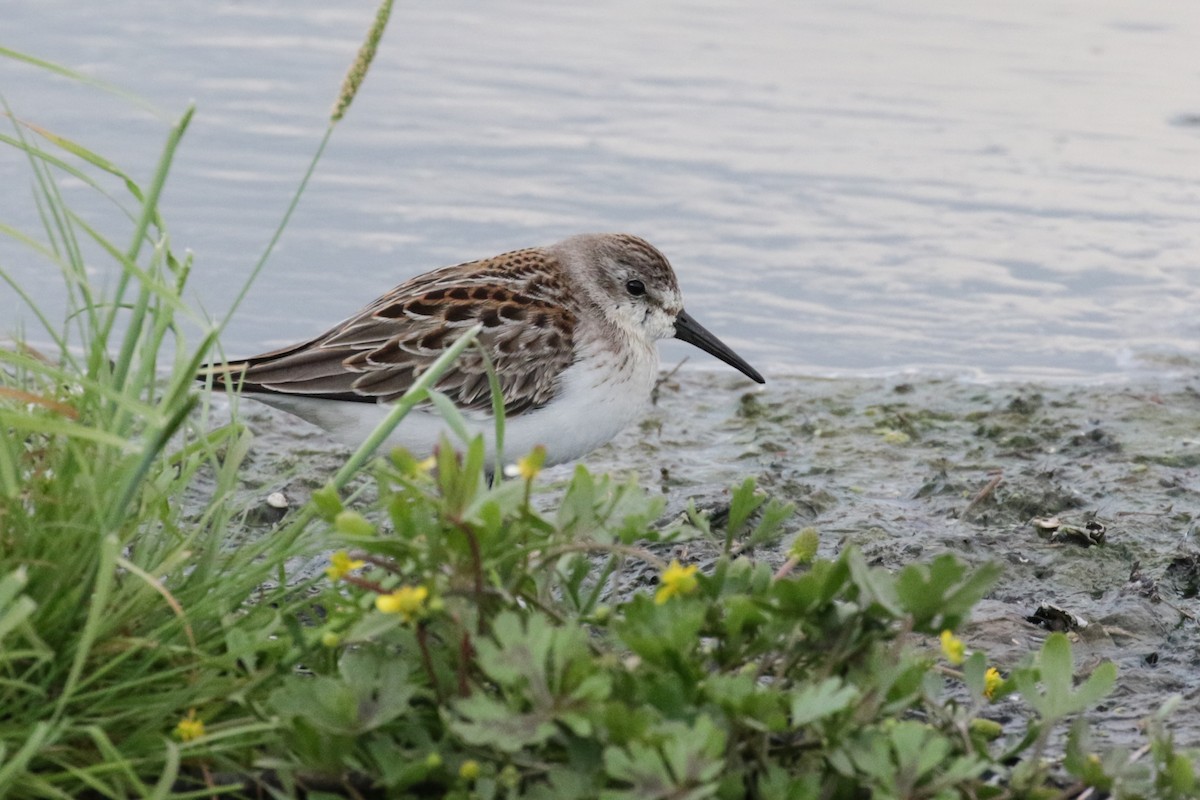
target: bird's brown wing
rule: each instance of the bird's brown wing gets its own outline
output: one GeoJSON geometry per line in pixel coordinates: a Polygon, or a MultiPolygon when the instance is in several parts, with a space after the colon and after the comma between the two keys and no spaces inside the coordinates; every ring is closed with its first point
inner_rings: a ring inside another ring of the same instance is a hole
{"type": "MultiPolygon", "coordinates": [[[[468,327],[482,323],[479,341],[494,365],[504,398],[506,415],[514,416],[549,403],[560,389],[560,374],[574,362],[574,338],[577,316],[564,301],[565,294],[555,270],[548,270],[544,251],[528,250],[427,273],[402,284],[353,317],[310,341],[236,362],[209,367],[216,388],[239,386],[245,391],[371,402],[388,402],[397,399],[468,327]]],[[[469,347],[434,385],[463,410],[489,410],[492,403],[484,359],[479,350],[469,347]]]]}

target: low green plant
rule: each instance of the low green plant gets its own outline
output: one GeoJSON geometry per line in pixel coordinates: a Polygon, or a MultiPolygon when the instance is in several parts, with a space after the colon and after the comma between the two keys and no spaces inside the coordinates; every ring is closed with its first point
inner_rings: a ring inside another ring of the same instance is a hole
{"type": "MultiPolygon", "coordinates": [[[[1059,633],[1004,678],[979,652],[968,655],[954,633],[999,574],[996,566],[971,571],[949,555],[893,573],[869,566],[853,547],[832,559],[815,558],[811,530],[797,537],[790,560],[776,571],[741,554],[725,533],[683,523],[655,528],[662,502],[637,488],[578,468],[548,512],[531,502],[538,457],[518,462],[515,479],[489,486],[481,442],[459,457],[446,446],[435,461],[420,463],[401,451],[373,467],[380,498],[367,514],[346,507],[333,489],[318,493],[313,502],[342,549],[332,557],[324,592],[315,599],[324,620],[304,633],[314,650],[305,675],[290,676],[264,700],[259,714],[282,720],[286,747],[268,762],[289,787],[344,784],[396,796],[672,798],[936,797],[1039,796],[1076,779],[1081,787],[1113,786],[1116,764],[1079,755],[1084,727],[1076,726],[1069,756],[1057,766],[1045,758],[1054,732],[1105,696],[1116,678],[1113,664],[1103,664],[1076,688],[1069,641],[1059,633]],[[1004,726],[987,718],[992,702],[1015,692],[1031,713],[1026,724],[1004,726]],[[690,551],[711,564],[706,570],[665,558],[664,547],[690,551]],[[946,655],[939,659],[923,642],[941,636],[946,655]]],[[[784,522],[783,506],[757,493],[751,480],[733,490],[729,520],[742,531],[741,541],[770,540],[784,522]]],[[[1157,739],[1162,754],[1139,784],[1186,786],[1192,762],[1157,739]]]]}

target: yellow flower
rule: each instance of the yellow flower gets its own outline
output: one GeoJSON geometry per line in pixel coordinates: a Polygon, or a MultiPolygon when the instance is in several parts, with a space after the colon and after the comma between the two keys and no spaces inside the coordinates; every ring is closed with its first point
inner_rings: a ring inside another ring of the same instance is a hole
{"type": "Polygon", "coordinates": [[[676,560],[672,560],[669,566],[665,569],[660,578],[660,585],[655,596],[655,604],[662,604],[666,602],[673,596],[690,594],[697,589],[698,584],[695,574],[698,568],[694,565],[684,567],[676,560]]]}
{"type": "Polygon", "coordinates": [[[410,451],[402,447],[396,447],[391,454],[391,461],[404,477],[415,478],[421,475],[430,473],[437,465],[437,460],[435,456],[431,455],[423,460],[417,460],[410,451]]]}
{"type": "Polygon", "coordinates": [[[949,630],[944,630],[940,636],[941,649],[946,658],[951,664],[960,665],[963,663],[965,656],[965,644],[959,639],[949,630]]]}
{"type": "Polygon", "coordinates": [[[987,699],[991,700],[1000,686],[1005,682],[997,668],[992,667],[987,669],[984,678],[985,682],[984,689],[984,695],[987,699]]]}
{"type": "Polygon", "coordinates": [[[366,565],[365,561],[351,558],[346,551],[338,551],[331,556],[331,564],[325,571],[330,580],[337,581],[342,579],[350,572],[366,565]]]}
{"type": "Polygon", "coordinates": [[[425,610],[425,602],[430,594],[425,586],[403,586],[388,594],[379,595],[375,602],[376,608],[383,613],[399,613],[406,623],[410,623],[421,615],[425,610]]]}
{"type": "Polygon", "coordinates": [[[176,737],[185,743],[193,741],[205,735],[205,726],[203,721],[195,718],[196,713],[194,709],[190,709],[186,717],[180,720],[177,725],[174,732],[176,737]]]}
{"type": "Polygon", "coordinates": [[[474,781],[480,776],[481,768],[477,761],[468,759],[462,763],[459,769],[459,774],[462,779],[469,781],[474,781]]]}
{"type": "Polygon", "coordinates": [[[533,480],[542,470],[546,457],[546,450],[544,446],[538,445],[527,455],[517,460],[515,464],[507,466],[504,470],[505,477],[520,477],[527,482],[533,480]]]}

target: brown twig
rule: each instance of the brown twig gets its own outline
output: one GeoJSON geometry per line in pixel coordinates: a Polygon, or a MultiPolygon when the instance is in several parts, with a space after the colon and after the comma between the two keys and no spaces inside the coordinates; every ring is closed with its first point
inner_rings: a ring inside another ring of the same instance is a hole
{"type": "Polygon", "coordinates": [[[443,704],[445,699],[433,665],[428,645],[428,634],[426,626],[422,623],[418,623],[416,629],[416,637],[421,654],[422,664],[428,675],[439,704],[443,704]]]}
{"type": "Polygon", "coordinates": [[[686,355],[682,360],[666,373],[657,379],[651,392],[651,404],[656,406],[658,401],[661,387],[675,375],[690,358],[686,355]]]}
{"type": "Polygon", "coordinates": [[[997,470],[987,484],[977,493],[964,510],[962,514],[964,518],[970,514],[975,508],[989,498],[1003,480],[1003,470],[997,470]]]}
{"type": "Polygon", "coordinates": [[[78,411],[72,406],[47,397],[22,390],[5,387],[0,387],[0,397],[7,397],[22,403],[36,405],[73,420],[78,419],[78,411]]]}
{"type": "Polygon", "coordinates": [[[468,697],[471,693],[470,686],[468,682],[468,673],[467,666],[474,656],[475,652],[468,633],[464,628],[460,642],[460,655],[458,669],[458,689],[460,697],[468,697]]]}

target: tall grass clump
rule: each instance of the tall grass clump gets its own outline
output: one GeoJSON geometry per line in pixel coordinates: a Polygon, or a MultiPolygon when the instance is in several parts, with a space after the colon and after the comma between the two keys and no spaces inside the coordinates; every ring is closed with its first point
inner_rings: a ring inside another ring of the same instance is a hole
{"type": "MultiPolygon", "coordinates": [[[[293,669],[307,645],[297,626],[303,586],[287,588],[283,567],[288,558],[315,548],[305,538],[313,517],[305,513],[257,542],[230,543],[240,530],[240,514],[230,502],[250,436],[238,425],[211,428],[195,377],[213,349],[220,330],[190,308],[183,298],[192,263],[173,248],[158,202],[193,114],[190,108],[172,125],[149,181],[141,182],[87,146],[24,119],[5,106],[10,131],[0,134],[0,143],[26,160],[41,230],[20,230],[0,219],[0,230],[25,256],[61,274],[67,300],[61,320],[42,308],[8,264],[0,264],[0,278],[20,301],[18,316],[37,325],[34,346],[21,335],[0,347],[0,797],[165,796],[180,787],[190,743],[204,735],[204,759],[187,780],[218,790],[222,771],[242,775],[276,724],[255,712],[252,692],[293,669]],[[120,211],[120,230],[101,229],[75,210],[59,189],[65,178],[80,183],[120,211]],[[210,495],[198,507],[183,500],[201,476],[210,495]],[[201,331],[188,342],[184,329],[201,331]]],[[[325,142],[361,82],[392,4],[385,2],[339,100],[325,142]]],[[[110,91],[68,69],[4,48],[0,55],[110,91]]],[[[307,182],[306,174],[274,238],[248,277],[239,301],[260,271],[307,182]]],[[[344,484],[365,453],[334,481],[344,484]]],[[[15,316],[1,333],[15,336],[15,316]]]]}
{"type": "MultiPolygon", "coordinates": [[[[40,327],[37,347],[18,340],[0,349],[0,713],[0,794],[15,796],[132,796],[173,785],[185,746],[170,736],[177,723],[209,698],[232,696],[266,675],[289,646],[286,638],[272,644],[267,635],[288,607],[288,598],[263,596],[261,588],[298,541],[298,528],[263,544],[225,548],[233,521],[227,502],[248,438],[234,425],[207,432],[198,415],[194,376],[215,342],[216,331],[188,309],[182,297],[192,264],[174,251],[157,203],[192,113],[189,109],[172,127],[150,180],[140,186],[121,169],[76,142],[25,122],[9,110],[11,129],[2,142],[25,156],[43,229],[35,233],[3,226],[3,233],[26,246],[23,252],[62,274],[68,303],[62,321],[55,321],[22,286],[9,265],[0,265],[0,275],[40,327]],[[107,196],[124,213],[124,231],[101,231],[73,209],[57,188],[68,176],[107,196]],[[181,498],[203,470],[213,486],[210,505],[185,520],[181,498]],[[185,319],[203,331],[195,343],[185,342],[180,325],[185,319]],[[248,611],[245,601],[253,596],[260,602],[248,611]],[[120,193],[107,193],[115,176],[120,193]]],[[[213,751],[214,764],[255,745],[264,723],[249,715],[225,721],[225,745],[213,751]]]]}
{"type": "MultiPolygon", "coordinates": [[[[67,301],[61,319],[55,319],[21,283],[11,265],[0,264],[0,276],[23,307],[17,316],[37,324],[36,347],[19,337],[0,348],[0,797],[187,796],[188,785],[219,793],[223,779],[236,785],[277,731],[278,721],[264,716],[253,698],[294,669],[311,644],[299,628],[305,586],[288,586],[284,563],[319,546],[307,534],[315,515],[303,512],[270,535],[248,542],[232,494],[250,436],[236,423],[213,429],[194,378],[216,344],[219,328],[190,308],[183,298],[192,263],[174,250],[158,203],[194,111],[190,108],[171,126],[155,168],[144,183],[83,144],[21,118],[5,105],[10,132],[0,134],[0,143],[25,158],[41,230],[20,230],[0,219],[0,233],[18,244],[22,254],[61,274],[67,301]],[[65,179],[81,184],[121,212],[119,229],[103,229],[75,210],[59,189],[65,179]],[[209,487],[204,502],[194,500],[196,483],[209,487]],[[203,758],[188,759],[203,738],[203,758]],[[183,330],[201,331],[190,343],[183,330]]],[[[247,276],[235,309],[266,262],[334,129],[366,74],[392,6],[385,0],[343,86],[326,132],[273,238],[247,276]]],[[[0,55],[129,98],[128,94],[26,54],[0,48],[0,55]]],[[[343,486],[368,455],[365,447],[330,483],[343,486]]],[[[474,337],[467,335],[424,379],[428,384],[474,337]]],[[[394,425],[413,401],[408,399],[389,422],[394,425]]]]}

